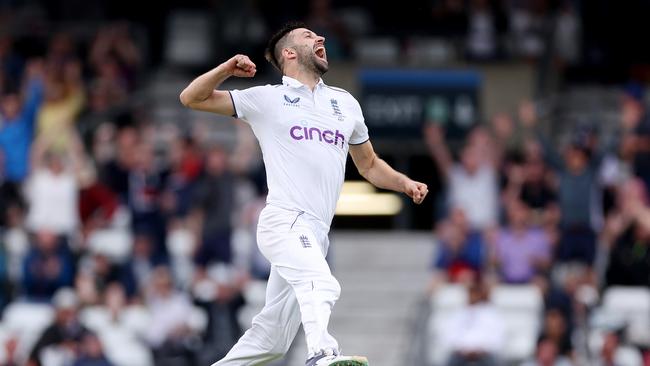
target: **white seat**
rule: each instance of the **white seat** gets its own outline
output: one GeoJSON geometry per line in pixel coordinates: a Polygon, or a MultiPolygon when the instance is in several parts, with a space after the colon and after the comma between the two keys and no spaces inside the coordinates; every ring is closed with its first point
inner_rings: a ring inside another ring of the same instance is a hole
{"type": "Polygon", "coordinates": [[[505,335],[505,345],[502,357],[506,360],[523,360],[532,356],[535,352],[537,337],[541,325],[539,313],[532,313],[529,311],[509,311],[501,309],[500,314],[504,321],[505,335]]]}
{"type": "Polygon", "coordinates": [[[100,306],[90,306],[92,307],[87,307],[80,311],[79,316],[80,322],[87,328],[95,332],[99,333],[103,329],[111,325],[111,321],[110,314],[107,308],[100,306]]]}
{"type": "Polygon", "coordinates": [[[650,289],[643,287],[614,286],[609,288],[604,292],[602,305],[606,309],[616,310],[620,312],[632,312],[636,313],[641,312],[650,312],[650,289]]]}
{"type": "Polygon", "coordinates": [[[187,322],[188,327],[194,331],[199,333],[203,333],[207,329],[208,321],[208,315],[206,311],[202,308],[193,305],[192,310],[188,315],[187,322]]]}
{"type": "Polygon", "coordinates": [[[498,285],[491,290],[490,297],[490,301],[499,308],[508,309],[518,309],[541,310],[543,306],[543,300],[542,295],[539,289],[532,285],[498,285]]]}
{"type": "Polygon", "coordinates": [[[51,306],[47,304],[24,302],[15,302],[8,305],[3,314],[3,323],[7,330],[21,332],[30,331],[39,332],[43,330],[53,322],[54,318],[54,310],[51,306]]]}
{"type": "Polygon", "coordinates": [[[107,358],[116,366],[153,366],[153,358],[150,350],[145,346],[141,342],[132,331],[124,327],[117,325],[110,325],[97,334],[101,342],[107,358]]]}
{"type": "Polygon", "coordinates": [[[243,296],[247,304],[252,305],[259,305],[263,306],[265,304],[266,290],[267,281],[259,280],[255,280],[248,282],[243,290],[243,296]]]}
{"type": "Polygon", "coordinates": [[[431,298],[432,311],[439,311],[442,309],[456,309],[466,304],[467,304],[468,298],[467,290],[463,285],[449,284],[437,289],[431,298]]]}
{"type": "Polygon", "coordinates": [[[428,358],[431,364],[438,365],[444,363],[449,354],[449,350],[446,345],[442,342],[442,335],[445,331],[444,326],[445,322],[453,313],[467,304],[468,300],[468,295],[466,287],[462,285],[452,284],[448,284],[437,289],[430,299],[431,307],[431,314],[428,326],[428,337],[429,351],[428,358]]]}
{"type": "Polygon", "coordinates": [[[131,305],[122,311],[120,315],[120,322],[125,327],[130,330],[135,334],[139,336],[144,336],[149,326],[151,320],[151,316],[149,311],[146,307],[137,305],[131,305]]]}
{"type": "Polygon", "coordinates": [[[541,292],[537,287],[530,285],[498,285],[492,289],[490,296],[490,300],[499,310],[505,322],[506,342],[502,356],[506,361],[521,361],[533,356],[536,346],[537,336],[541,326],[541,319],[543,308],[543,300],[541,292]]]}
{"type": "Polygon", "coordinates": [[[6,307],[3,314],[2,321],[5,331],[16,335],[19,340],[17,353],[19,357],[26,357],[42,333],[54,320],[54,309],[48,304],[24,302],[13,302],[6,307]]]}
{"type": "Polygon", "coordinates": [[[186,258],[191,257],[194,251],[194,246],[195,240],[194,236],[190,230],[181,228],[177,228],[170,231],[167,236],[167,249],[171,256],[175,257],[179,257],[186,258]]]}
{"type": "Polygon", "coordinates": [[[608,288],[605,292],[604,291],[600,317],[619,321],[620,323],[627,324],[627,337],[632,343],[646,346],[650,346],[650,289],[643,287],[632,287],[617,286],[608,288]]]}
{"type": "Polygon", "coordinates": [[[117,228],[108,229],[96,230],[89,236],[88,240],[90,249],[93,253],[104,255],[116,262],[123,262],[131,254],[132,244],[132,236],[128,230],[117,228]]]}

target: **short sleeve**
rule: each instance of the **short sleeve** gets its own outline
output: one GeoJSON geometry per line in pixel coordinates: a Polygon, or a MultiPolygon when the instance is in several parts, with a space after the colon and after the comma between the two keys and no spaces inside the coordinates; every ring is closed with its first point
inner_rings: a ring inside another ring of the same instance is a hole
{"type": "Polygon", "coordinates": [[[369,136],[368,129],[366,125],[362,110],[358,102],[355,99],[355,109],[354,114],[355,124],[354,129],[351,136],[349,144],[352,145],[359,145],[364,143],[369,140],[369,136]]]}
{"type": "Polygon", "coordinates": [[[233,90],[229,91],[235,111],[234,117],[243,119],[249,122],[249,123],[254,121],[263,114],[265,104],[268,98],[265,98],[268,85],[264,86],[259,86],[241,90],[233,90]]]}

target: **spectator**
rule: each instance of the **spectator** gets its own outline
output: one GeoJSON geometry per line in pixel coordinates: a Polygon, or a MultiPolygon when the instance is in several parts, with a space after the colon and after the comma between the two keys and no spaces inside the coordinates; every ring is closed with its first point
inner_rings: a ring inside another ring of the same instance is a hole
{"type": "Polygon", "coordinates": [[[25,97],[22,102],[17,90],[10,88],[5,88],[0,96],[0,119],[3,123],[0,127],[0,147],[3,156],[5,171],[5,179],[12,182],[23,182],[29,171],[29,156],[35,122],[43,97],[43,84],[42,80],[43,68],[41,61],[31,61],[27,67],[26,74],[27,83],[25,97]]]}
{"type": "Polygon", "coordinates": [[[97,179],[96,172],[92,163],[86,162],[85,166],[80,173],[79,210],[79,216],[81,223],[81,232],[83,238],[87,238],[90,233],[97,229],[109,227],[119,207],[119,198],[107,185],[97,179]]]}
{"type": "Polygon", "coordinates": [[[35,142],[32,154],[32,170],[26,184],[25,193],[29,208],[27,219],[27,226],[33,231],[48,230],[61,235],[72,235],[78,224],[78,193],[79,189],[78,180],[84,154],[83,147],[74,133],[67,134],[70,143],[64,151],[57,151],[52,149],[51,141],[40,139],[35,142]]]}
{"type": "Polygon", "coordinates": [[[574,348],[572,342],[572,330],[565,317],[562,311],[557,309],[549,308],[545,313],[542,333],[540,337],[540,342],[543,340],[547,340],[555,344],[555,350],[557,354],[570,360],[574,358],[574,348]]]}
{"type": "Polygon", "coordinates": [[[154,251],[156,255],[166,255],[165,238],[166,237],[165,218],[161,210],[162,193],[165,186],[167,176],[166,172],[161,172],[156,165],[154,161],[154,156],[153,147],[147,143],[143,143],[137,147],[135,159],[133,167],[129,172],[128,179],[128,201],[131,214],[132,231],[145,234],[153,239],[154,247],[154,251]]]}
{"type": "Polygon", "coordinates": [[[4,349],[4,359],[2,365],[5,366],[17,366],[21,365],[20,360],[19,352],[17,352],[18,348],[19,340],[17,336],[11,335],[5,340],[3,345],[4,349]]]}
{"type": "Polygon", "coordinates": [[[644,185],[640,179],[633,179],[622,185],[619,191],[619,207],[607,219],[603,237],[605,244],[610,247],[609,263],[606,273],[606,282],[608,286],[614,285],[635,286],[650,286],[650,209],[648,205],[648,197],[644,185]]]}
{"type": "Polygon", "coordinates": [[[18,77],[23,74],[24,60],[20,55],[14,51],[13,46],[14,40],[7,34],[0,35],[0,75],[6,75],[9,82],[16,81],[18,80],[11,80],[11,77],[18,77]]]}
{"type": "Polygon", "coordinates": [[[626,155],[628,155],[632,169],[635,175],[642,179],[647,189],[650,191],[650,116],[648,116],[644,100],[645,93],[644,86],[638,83],[629,83],[625,86],[622,99],[621,114],[621,125],[623,132],[623,140],[628,142],[627,146],[628,150],[626,155]]]}
{"type": "Polygon", "coordinates": [[[592,364],[595,366],[627,366],[642,365],[643,361],[640,353],[636,348],[623,345],[621,345],[620,334],[617,332],[609,332],[604,335],[603,343],[599,354],[597,354],[592,364]]]}
{"type": "Polygon", "coordinates": [[[558,354],[558,345],[553,341],[547,338],[541,338],[538,342],[535,357],[534,359],[523,363],[522,366],[571,366],[574,364],[569,359],[558,354]]]}
{"type": "Polygon", "coordinates": [[[470,365],[474,366],[487,365],[499,365],[499,353],[504,346],[505,336],[504,323],[496,308],[488,302],[489,292],[487,285],[480,280],[476,280],[469,287],[468,305],[455,313],[444,323],[443,340],[452,352],[446,365],[451,366],[470,365]]]}
{"type": "Polygon", "coordinates": [[[34,366],[47,365],[46,361],[47,357],[55,357],[59,360],[65,360],[72,362],[79,347],[83,335],[88,332],[80,323],[78,317],[78,299],[73,289],[69,288],[61,288],[56,293],[52,301],[56,311],[54,323],[47,327],[42,334],[30,353],[29,357],[28,366],[34,366]]]}
{"type": "Polygon", "coordinates": [[[504,283],[530,283],[536,275],[544,275],[550,266],[551,248],[549,239],[544,231],[531,225],[529,208],[519,201],[511,201],[508,206],[508,225],[499,231],[494,241],[493,260],[504,283]]]}
{"type": "Polygon", "coordinates": [[[499,38],[502,25],[501,15],[494,10],[488,0],[472,0],[469,11],[469,15],[466,46],[469,59],[481,61],[494,59],[498,56],[500,51],[499,38]]]}
{"type": "Polygon", "coordinates": [[[497,157],[492,145],[483,130],[479,129],[473,130],[468,137],[468,141],[461,151],[460,163],[454,163],[443,135],[444,131],[437,125],[429,124],[425,129],[425,139],[430,152],[447,183],[448,204],[450,209],[459,207],[467,216],[468,222],[473,230],[483,230],[489,228],[497,223],[498,207],[498,191],[496,167],[497,163],[497,157]]]}
{"type": "Polygon", "coordinates": [[[192,196],[196,181],[201,173],[203,163],[201,152],[193,139],[189,137],[179,138],[172,141],[169,153],[169,160],[171,167],[170,175],[166,181],[167,185],[163,197],[163,208],[167,214],[173,218],[184,218],[188,215],[193,203],[192,196]]]}
{"type": "Polygon", "coordinates": [[[89,54],[89,60],[101,83],[120,89],[125,88],[117,94],[124,94],[135,87],[137,73],[142,63],[142,56],[130,33],[129,24],[124,22],[119,22],[102,27],[97,33],[96,37],[93,42],[89,54]]]}
{"type": "Polygon", "coordinates": [[[80,348],[80,355],[71,366],[113,366],[106,357],[103,352],[101,343],[96,335],[92,333],[85,333],[81,339],[80,348]]]}
{"type": "Polygon", "coordinates": [[[30,250],[24,260],[23,265],[22,284],[24,293],[28,298],[38,300],[49,300],[55,293],[59,289],[67,286],[71,286],[74,278],[74,264],[73,259],[64,241],[59,238],[55,233],[47,231],[37,231],[34,236],[34,241],[30,250]]]}
{"type": "MultiPolygon", "coordinates": [[[[543,147],[544,156],[550,165],[556,169],[559,181],[558,198],[561,213],[560,222],[560,237],[555,256],[559,262],[578,262],[590,266],[594,263],[596,252],[596,238],[593,225],[597,219],[591,215],[598,211],[597,193],[599,188],[597,176],[603,153],[593,150],[594,140],[591,131],[584,133],[578,130],[571,137],[571,141],[565,149],[562,159],[549,140],[538,130],[537,137],[543,147]]],[[[527,127],[532,128],[536,126],[536,117],[524,120],[527,127]]]]}
{"type": "Polygon", "coordinates": [[[136,233],[133,242],[133,250],[131,258],[122,266],[121,273],[121,281],[129,298],[139,295],[147,288],[153,275],[154,269],[164,263],[163,258],[156,254],[154,249],[154,245],[150,236],[142,233],[136,233]]]}
{"type": "Polygon", "coordinates": [[[166,365],[173,361],[175,365],[190,365],[191,351],[188,340],[194,335],[188,323],[188,314],[192,312],[192,305],[186,294],[179,291],[174,288],[170,271],[167,267],[161,266],[155,269],[147,291],[146,302],[151,314],[151,324],[146,335],[147,341],[154,351],[155,365],[166,365]]]}
{"type": "Polygon", "coordinates": [[[205,172],[198,182],[193,199],[193,215],[200,233],[198,237],[202,238],[200,247],[195,257],[196,263],[202,267],[215,262],[232,263],[231,233],[234,204],[234,178],[229,169],[227,153],[220,146],[212,146],[206,153],[206,159],[205,172]]]}
{"type": "Polygon", "coordinates": [[[471,230],[463,211],[459,209],[454,209],[451,213],[449,219],[441,223],[437,231],[439,243],[437,255],[434,265],[434,272],[431,285],[431,290],[434,290],[439,284],[447,281],[456,282],[467,283],[482,271],[486,255],[486,249],[483,238],[483,235],[479,232],[471,230]]]}
{"type": "Polygon", "coordinates": [[[84,290],[78,292],[83,303],[88,304],[97,304],[100,300],[102,295],[111,283],[118,282],[123,280],[123,273],[119,265],[112,263],[107,256],[99,253],[88,254],[79,261],[79,268],[77,277],[75,282],[78,290],[84,290]],[[81,297],[82,293],[86,296],[81,297]]]}
{"type": "Polygon", "coordinates": [[[140,143],[140,137],[138,132],[134,127],[126,126],[118,130],[115,141],[114,154],[99,146],[102,141],[99,136],[95,137],[101,141],[96,142],[95,149],[93,150],[94,158],[98,164],[99,170],[99,179],[103,182],[115,193],[119,196],[121,202],[126,205],[129,201],[129,172],[135,168],[138,146],[140,143]]]}
{"type": "Polygon", "coordinates": [[[85,101],[85,97],[81,77],[81,66],[78,61],[68,60],[63,65],[50,64],[46,71],[45,84],[45,100],[38,114],[38,125],[37,136],[42,139],[53,140],[48,143],[54,150],[64,150],[69,142],[70,135],[60,132],[73,128],[78,116],[82,109],[85,101]]]}
{"type": "Polygon", "coordinates": [[[525,153],[523,165],[516,164],[510,167],[508,171],[508,182],[504,190],[506,203],[515,200],[521,200],[532,212],[531,219],[534,224],[540,226],[547,228],[549,234],[553,234],[558,223],[560,214],[557,202],[557,194],[555,188],[552,183],[552,175],[545,163],[541,154],[541,148],[537,142],[529,139],[525,144],[525,153]]]}

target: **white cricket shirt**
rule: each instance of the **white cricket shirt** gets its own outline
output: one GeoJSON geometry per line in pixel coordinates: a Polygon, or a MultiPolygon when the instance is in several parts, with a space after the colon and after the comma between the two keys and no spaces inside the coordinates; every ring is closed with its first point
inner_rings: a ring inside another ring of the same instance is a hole
{"type": "Polygon", "coordinates": [[[344,178],[347,154],[350,145],[365,143],[369,138],[360,105],[354,97],[345,90],[328,86],[321,79],[312,91],[302,83],[284,75],[283,84],[259,86],[243,90],[230,90],[236,116],[249,123],[260,144],[267,173],[268,192],[267,203],[285,208],[305,211],[329,225],[332,220],[344,178]]]}

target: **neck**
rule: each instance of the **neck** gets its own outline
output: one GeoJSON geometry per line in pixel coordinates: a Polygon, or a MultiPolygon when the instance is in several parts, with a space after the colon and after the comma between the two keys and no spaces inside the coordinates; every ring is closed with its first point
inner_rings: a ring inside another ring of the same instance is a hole
{"type": "Polygon", "coordinates": [[[301,67],[294,68],[288,67],[285,71],[285,75],[299,81],[305,85],[309,87],[309,89],[313,91],[320,79],[320,75],[312,71],[307,70],[301,67]]]}

